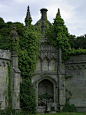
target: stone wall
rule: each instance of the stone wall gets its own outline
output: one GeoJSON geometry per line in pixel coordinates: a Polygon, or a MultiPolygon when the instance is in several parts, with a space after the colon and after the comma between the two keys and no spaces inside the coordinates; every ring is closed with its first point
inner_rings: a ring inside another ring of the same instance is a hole
{"type": "Polygon", "coordinates": [[[70,96],[69,92],[69,90],[72,94],[70,101],[71,104],[75,104],[75,107],[76,105],[78,111],[86,111],[86,55],[80,55],[76,56],[71,56],[70,59],[68,59],[65,63],[65,70],[67,78],[69,76],[71,76],[71,78],[66,79],[66,85],[65,83],[66,88],[68,91],[66,91],[66,96],[68,97],[70,96]]]}
{"type": "Polygon", "coordinates": [[[19,110],[20,108],[20,101],[19,97],[20,89],[20,84],[21,78],[20,73],[21,73],[19,69],[18,68],[18,55],[17,57],[16,53],[12,54],[8,51],[6,50],[1,50],[0,48],[0,103],[1,107],[0,107],[1,109],[5,109],[5,107],[10,106],[8,105],[12,106],[12,109],[19,110]],[[9,103],[8,100],[9,100],[8,93],[9,77],[10,77],[11,82],[9,83],[11,84],[10,87],[11,91],[12,103],[9,103]],[[11,68],[10,70],[8,69],[8,62],[11,68]],[[11,72],[10,73],[10,75],[9,75],[8,70],[11,72]]]}
{"type": "Polygon", "coordinates": [[[10,59],[11,55],[9,51],[5,50],[1,50],[0,48],[0,97],[1,109],[2,109],[6,108],[4,107],[8,105],[7,98],[8,100],[8,68],[7,63],[10,63],[10,59]]]}

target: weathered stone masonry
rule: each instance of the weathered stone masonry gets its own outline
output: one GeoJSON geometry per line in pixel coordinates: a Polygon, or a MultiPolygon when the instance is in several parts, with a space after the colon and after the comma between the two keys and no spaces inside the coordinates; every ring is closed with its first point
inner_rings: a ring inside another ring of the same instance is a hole
{"type": "MultiPolygon", "coordinates": [[[[47,12],[48,10],[44,8],[40,10],[41,12],[41,18],[35,25],[36,27],[38,22],[40,25],[40,30],[43,31],[43,35],[40,41],[41,42],[40,51],[39,59],[38,60],[36,70],[36,75],[32,77],[32,83],[35,83],[34,88],[35,86],[36,92],[36,100],[38,104],[40,94],[45,94],[46,90],[48,94],[53,94],[53,97],[54,99],[52,103],[56,101],[57,99],[61,106],[60,110],[64,106],[66,99],[66,97],[68,97],[71,95],[67,92],[71,92],[72,95],[70,99],[70,104],[75,104],[76,107],[78,111],[86,111],[86,55],[71,56],[63,65],[62,63],[61,54],[61,50],[59,47],[58,51],[54,46],[47,43],[47,38],[45,38],[45,32],[46,24],[50,24],[51,23],[47,20],[48,23],[46,23],[47,12]],[[65,79],[65,76],[72,76],[71,78],[65,79]]],[[[42,112],[46,111],[46,107],[44,108],[43,108],[38,105],[37,107],[39,112],[42,111],[42,112]]],[[[46,104],[44,100],[45,105],[47,105],[47,102],[46,104]]],[[[48,110],[51,111],[51,110],[52,109],[48,110]]]]}
{"type": "MultiPolygon", "coordinates": [[[[15,51],[13,51],[10,53],[9,51],[5,50],[0,50],[0,103],[1,109],[5,109],[7,106],[11,106],[13,108],[11,109],[18,110],[20,109],[20,100],[19,96],[20,90],[20,83],[22,79],[21,78],[21,73],[19,69],[18,68],[18,57],[15,51]],[[11,97],[10,97],[9,96],[8,93],[10,89],[11,91],[11,97]],[[10,101],[9,103],[9,98],[10,98],[10,101]],[[9,64],[9,68],[8,66],[9,64]]],[[[17,33],[15,32],[17,31],[13,30],[11,36],[11,37],[16,38],[17,33]]]]}
{"type": "MultiPolygon", "coordinates": [[[[44,8],[40,10],[41,12],[41,19],[33,26],[37,26],[37,23],[41,24],[40,25],[40,30],[43,31],[43,35],[40,41],[38,42],[41,42],[40,51],[40,53],[36,67],[36,75],[32,77],[32,79],[31,80],[34,85],[36,97],[37,107],[37,111],[40,112],[51,111],[51,108],[54,108],[54,111],[58,111],[57,104],[56,106],[56,102],[57,100],[60,104],[61,106],[60,110],[65,105],[66,97],[68,97],[70,96],[69,92],[71,92],[72,95],[70,99],[70,104],[75,104],[76,107],[78,111],[86,111],[86,55],[71,56],[64,64],[62,63],[61,48],[57,49],[52,45],[51,45],[47,42],[47,38],[45,38],[46,19],[47,15],[47,9],[44,8]],[[44,99],[41,100],[41,107],[39,101],[40,94],[45,95],[43,94],[47,94],[52,97],[47,101],[44,99]],[[67,79],[65,79],[65,76],[73,76],[71,77],[67,77],[67,79]],[[47,105],[47,109],[46,107],[47,105]]],[[[8,62],[11,67],[10,73],[11,83],[11,91],[12,101],[11,103],[12,109],[17,110],[21,109],[20,108],[20,101],[19,96],[20,90],[21,74],[20,70],[18,68],[18,57],[15,51],[12,51],[12,53],[6,50],[0,50],[0,103],[1,109],[5,109],[5,107],[9,106],[8,99],[8,83],[9,85],[8,62]]],[[[11,35],[12,40],[13,39],[16,39],[17,35],[15,29],[11,35]]],[[[31,19],[30,13],[29,10],[29,6],[28,8],[27,17],[31,19]]],[[[47,19],[48,24],[50,24],[50,23],[47,19]]]]}
{"type": "MultiPolygon", "coordinates": [[[[86,55],[79,55],[77,56],[71,56],[70,59],[68,59],[65,63],[65,74],[68,76],[72,76],[72,77],[66,80],[66,84],[65,86],[67,90],[71,91],[72,95],[71,100],[70,98],[70,102],[71,104],[75,104],[75,107],[76,105],[78,111],[86,111],[86,55]]],[[[68,96],[68,94],[66,91],[66,96],[68,96]]]]}

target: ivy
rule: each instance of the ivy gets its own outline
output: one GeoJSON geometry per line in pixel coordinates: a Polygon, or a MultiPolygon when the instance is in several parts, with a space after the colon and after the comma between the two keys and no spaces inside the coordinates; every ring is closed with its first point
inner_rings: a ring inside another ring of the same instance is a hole
{"type": "MultiPolygon", "coordinates": [[[[36,68],[36,64],[38,59],[40,43],[39,41],[41,37],[40,30],[40,23],[38,22],[36,27],[34,27],[31,23],[31,19],[30,21],[26,20],[26,26],[23,26],[23,25],[19,23],[15,23],[19,29],[17,29],[18,35],[19,33],[19,38],[17,41],[13,40],[12,43],[12,45],[9,41],[9,36],[8,36],[13,24],[12,23],[12,22],[5,23],[4,20],[1,19],[0,24],[0,33],[1,31],[0,38],[0,49],[10,49],[11,45],[12,46],[12,49],[17,52],[17,54],[19,57],[19,68],[21,71],[21,75],[23,80],[21,84],[21,94],[20,92],[21,106],[22,110],[25,111],[27,110],[30,113],[35,113],[36,109],[36,105],[35,101],[36,101],[35,95],[35,91],[33,90],[33,86],[31,82],[31,78],[34,74],[36,68]]],[[[54,45],[56,48],[61,47],[62,51],[62,57],[63,61],[67,60],[71,55],[77,55],[86,54],[86,49],[82,49],[78,47],[77,50],[72,47],[72,50],[71,47],[69,39],[70,35],[69,35],[67,27],[64,25],[64,21],[61,17],[60,15],[60,11],[58,10],[56,17],[53,24],[51,24],[46,20],[47,27],[46,30],[46,38],[47,38],[49,43],[54,45]]],[[[9,81],[8,88],[9,102],[11,102],[11,97],[10,80],[10,66],[8,63],[8,71],[9,81]]],[[[67,98],[65,107],[66,109],[68,104],[69,106],[69,98],[67,98]]],[[[66,79],[73,77],[71,76],[65,76],[66,79]]],[[[72,104],[71,108],[75,107],[72,104]]],[[[70,95],[72,94],[70,93],[69,93],[70,95]]],[[[70,109],[69,111],[71,111],[70,109]]],[[[7,100],[7,97],[6,98],[7,100]]]]}
{"type": "Polygon", "coordinates": [[[33,88],[33,86],[31,82],[31,78],[34,74],[36,68],[36,64],[38,59],[39,51],[40,43],[39,41],[41,37],[41,35],[37,29],[35,29],[33,25],[32,26],[30,22],[27,22],[26,26],[24,28],[23,33],[23,37],[21,41],[22,47],[18,54],[19,56],[19,68],[21,71],[21,75],[23,80],[21,84],[21,89],[20,87],[21,91],[20,98],[21,102],[21,106],[22,110],[27,112],[30,113],[35,113],[36,111],[36,101],[35,92],[33,88]]]}
{"type": "Polygon", "coordinates": [[[9,63],[7,63],[8,69],[8,104],[11,108],[12,97],[11,96],[11,84],[10,73],[11,67],[9,63]]]}
{"type": "Polygon", "coordinates": [[[49,43],[54,45],[56,48],[57,50],[59,46],[62,50],[62,56],[63,60],[66,60],[68,57],[69,52],[70,48],[69,39],[69,35],[67,27],[64,25],[64,20],[61,18],[60,13],[60,12],[59,9],[56,15],[56,19],[55,17],[54,22],[49,28],[46,28],[46,38],[47,38],[49,43]]]}
{"type": "Polygon", "coordinates": [[[65,79],[72,78],[74,76],[69,76],[65,75],[65,79]]]}
{"type": "Polygon", "coordinates": [[[66,89],[66,93],[67,91],[69,93],[70,97],[66,97],[66,102],[62,110],[64,112],[75,112],[76,110],[76,108],[74,104],[70,104],[69,102],[72,95],[72,93],[66,89]]]}

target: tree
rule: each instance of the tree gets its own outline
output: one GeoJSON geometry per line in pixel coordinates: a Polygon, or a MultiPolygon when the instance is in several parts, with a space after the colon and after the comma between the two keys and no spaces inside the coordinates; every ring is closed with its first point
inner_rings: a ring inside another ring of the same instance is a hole
{"type": "Polygon", "coordinates": [[[77,44],[77,39],[75,35],[69,35],[69,42],[72,50],[72,48],[75,48],[76,50],[77,44]]]}
{"type": "Polygon", "coordinates": [[[3,18],[0,17],[0,29],[4,27],[5,22],[4,22],[3,18]]]}

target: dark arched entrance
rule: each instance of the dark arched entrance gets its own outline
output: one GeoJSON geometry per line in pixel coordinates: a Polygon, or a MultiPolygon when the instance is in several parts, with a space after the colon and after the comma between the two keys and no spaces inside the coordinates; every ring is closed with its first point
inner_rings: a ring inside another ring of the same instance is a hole
{"type": "Polygon", "coordinates": [[[45,106],[47,102],[48,101],[49,101],[53,102],[54,98],[53,100],[54,96],[54,88],[53,84],[50,80],[46,79],[42,80],[38,85],[38,105],[41,106],[45,106]]]}

